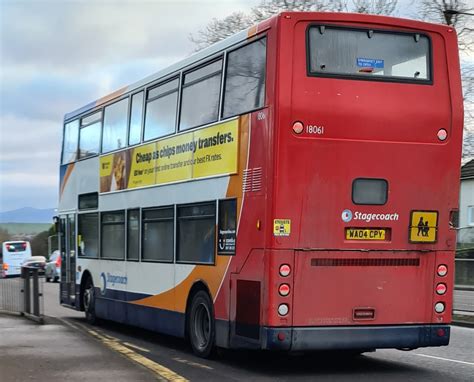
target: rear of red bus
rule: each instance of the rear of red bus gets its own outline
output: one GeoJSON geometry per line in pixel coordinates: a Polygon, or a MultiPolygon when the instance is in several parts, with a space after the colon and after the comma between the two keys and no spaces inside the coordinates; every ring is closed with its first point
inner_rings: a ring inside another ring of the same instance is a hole
{"type": "Polygon", "coordinates": [[[449,27],[393,18],[362,15],[283,13],[278,20],[278,46],[273,175],[271,204],[273,232],[269,245],[266,309],[263,313],[263,348],[284,350],[401,348],[410,349],[427,346],[443,346],[449,343],[454,270],[455,232],[449,223],[458,205],[463,110],[456,33],[449,27]]]}

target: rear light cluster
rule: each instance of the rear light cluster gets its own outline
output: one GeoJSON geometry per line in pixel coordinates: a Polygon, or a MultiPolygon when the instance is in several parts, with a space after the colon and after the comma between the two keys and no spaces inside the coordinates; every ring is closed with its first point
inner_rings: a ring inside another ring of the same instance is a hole
{"type": "MultiPolygon", "coordinates": [[[[441,282],[436,285],[435,289],[436,293],[438,296],[442,296],[446,294],[447,290],[447,284],[442,282],[441,282]]],[[[435,303],[434,308],[435,312],[439,314],[444,313],[446,309],[446,306],[444,302],[439,301],[435,303]]],[[[448,273],[448,267],[444,264],[442,264],[437,267],[437,275],[440,277],[445,277],[448,273]]]]}
{"type": "Polygon", "coordinates": [[[61,266],[61,258],[62,257],[58,256],[55,262],[55,264],[56,268],[60,268],[61,266]]]}
{"type": "MultiPolygon", "coordinates": [[[[280,296],[285,297],[289,296],[291,289],[289,284],[287,283],[283,283],[279,285],[278,290],[280,296]]],[[[291,267],[287,264],[282,264],[279,269],[279,275],[282,277],[288,277],[291,273],[291,267]]],[[[283,303],[278,306],[278,313],[281,317],[286,316],[289,312],[289,305],[285,303],[283,303]]]]}

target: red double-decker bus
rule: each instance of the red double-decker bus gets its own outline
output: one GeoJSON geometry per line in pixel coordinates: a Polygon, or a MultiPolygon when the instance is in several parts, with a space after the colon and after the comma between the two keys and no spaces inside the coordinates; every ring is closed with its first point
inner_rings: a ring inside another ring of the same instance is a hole
{"type": "Polygon", "coordinates": [[[382,16],[326,13],[282,13],[142,81],[66,115],[61,170],[60,224],[63,233],[61,243],[62,256],[61,303],[84,311],[91,322],[98,316],[188,338],[197,354],[207,357],[214,347],[287,350],[344,349],[361,352],[381,348],[414,348],[449,344],[456,235],[450,224],[458,203],[463,111],[456,32],[450,27],[382,16]]]}

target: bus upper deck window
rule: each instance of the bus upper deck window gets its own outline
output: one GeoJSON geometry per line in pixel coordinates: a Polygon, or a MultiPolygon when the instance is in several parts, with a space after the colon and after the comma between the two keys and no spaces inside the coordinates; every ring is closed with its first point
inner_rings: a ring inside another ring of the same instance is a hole
{"type": "Polygon", "coordinates": [[[181,112],[179,127],[180,131],[203,125],[217,121],[218,115],[221,81],[223,59],[220,59],[197,69],[184,74],[184,81],[182,89],[181,112]]]}
{"type": "Polygon", "coordinates": [[[84,158],[90,156],[99,154],[101,133],[102,123],[102,112],[100,111],[95,113],[81,119],[81,126],[79,132],[79,159],[84,158]]]}
{"type": "Polygon", "coordinates": [[[308,74],[315,76],[351,77],[381,80],[408,82],[431,82],[430,47],[430,41],[427,36],[416,33],[408,33],[326,26],[310,26],[308,34],[309,44],[309,63],[308,74]]]}
{"type": "Polygon", "coordinates": [[[64,127],[63,143],[62,160],[62,164],[66,164],[77,160],[78,146],[79,124],[79,120],[74,120],[74,121],[67,123],[64,127]]]}
{"type": "Polygon", "coordinates": [[[102,143],[102,152],[104,153],[125,147],[126,145],[128,109],[128,98],[119,101],[105,107],[104,112],[104,121],[102,143]]]}
{"type": "Polygon", "coordinates": [[[144,140],[145,141],[169,135],[175,131],[176,119],[176,113],[178,101],[178,94],[179,78],[174,79],[161,84],[149,90],[147,96],[145,115],[144,140]]]}
{"type": "Polygon", "coordinates": [[[383,205],[387,202],[388,192],[388,182],[384,179],[374,179],[360,178],[354,180],[352,186],[352,199],[354,204],[377,205],[383,205]]]}

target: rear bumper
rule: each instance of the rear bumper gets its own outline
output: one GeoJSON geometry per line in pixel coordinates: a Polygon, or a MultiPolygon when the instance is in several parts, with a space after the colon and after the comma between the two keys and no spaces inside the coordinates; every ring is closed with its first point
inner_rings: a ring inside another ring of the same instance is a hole
{"type": "Polygon", "coordinates": [[[262,347],[271,350],[301,351],[306,350],[327,350],[397,348],[413,348],[435,346],[445,346],[449,344],[450,330],[449,325],[409,325],[405,326],[335,327],[305,327],[281,328],[263,327],[262,347]],[[279,333],[284,333],[278,339],[279,333]]]}

